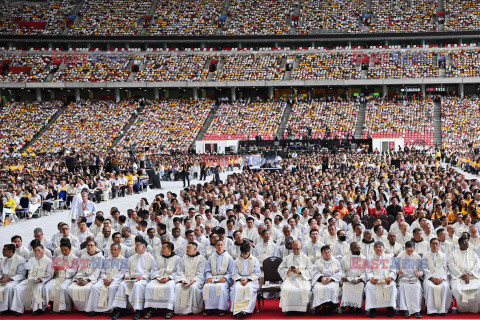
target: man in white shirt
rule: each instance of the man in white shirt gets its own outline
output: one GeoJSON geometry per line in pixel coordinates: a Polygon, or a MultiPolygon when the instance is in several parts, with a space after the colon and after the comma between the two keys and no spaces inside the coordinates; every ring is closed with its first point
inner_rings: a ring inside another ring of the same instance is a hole
{"type": "Polygon", "coordinates": [[[19,285],[21,281],[25,279],[26,273],[26,260],[15,253],[15,246],[12,244],[5,244],[3,248],[3,257],[0,263],[0,295],[2,295],[2,299],[0,302],[0,314],[8,310],[9,310],[13,295],[15,287],[19,285]]]}

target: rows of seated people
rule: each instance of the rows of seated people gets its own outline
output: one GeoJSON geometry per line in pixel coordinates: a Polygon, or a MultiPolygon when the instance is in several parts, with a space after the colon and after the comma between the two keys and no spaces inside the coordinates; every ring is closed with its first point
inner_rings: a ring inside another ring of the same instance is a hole
{"type": "Polygon", "coordinates": [[[148,26],[147,35],[213,35],[217,32],[219,18],[220,18],[224,3],[224,0],[191,0],[187,1],[177,0],[172,1],[159,1],[153,19],[155,20],[148,26]]]}
{"type": "Polygon", "coordinates": [[[25,2],[6,4],[0,4],[0,33],[5,34],[43,34],[56,35],[61,34],[66,26],[68,17],[74,10],[76,3],[72,0],[47,0],[49,1],[25,2]]]}
{"type": "Polygon", "coordinates": [[[37,152],[58,152],[65,148],[72,149],[82,149],[97,152],[104,152],[111,147],[113,141],[139,107],[139,103],[134,101],[124,101],[117,103],[110,101],[100,101],[86,100],[69,104],[61,115],[33,145],[31,149],[37,152]]]}
{"type": "Polygon", "coordinates": [[[448,31],[477,30],[480,28],[480,8],[478,2],[473,0],[445,0],[445,8],[447,17],[445,25],[445,30],[448,31]]]}
{"type": "Polygon", "coordinates": [[[142,60],[141,60],[144,65],[143,69],[138,72],[133,81],[205,81],[207,78],[209,69],[206,66],[207,61],[212,60],[219,60],[211,55],[193,54],[171,55],[148,54],[144,56],[142,60]]]}
{"type": "MultiPolygon", "coordinates": [[[[215,181],[216,189],[207,184],[176,193],[169,191],[129,204],[127,208],[112,207],[110,212],[101,212],[89,198],[88,185],[77,196],[71,210],[72,221],[59,223],[53,234],[45,234],[41,227],[32,228],[28,237],[15,236],[3,242],[2,289],[1,312],[10,311],[19,316],[31,310],[35,316],[48,310],[64,313],[75,309],[88,315],[107,314],[117,320],[133,308],[135,320],[161,315],[170,320],[175,315],[196,314],[225,316],[230,310],[238,319],[253,314],[257,301],[257,293],[267,279],[279,275],[280,310],[288,315],[302,315],[308,311],[321,315],[331,315],[339,309],[358,315],[364,307],[370,317],[376,317],[378,310],[386,308],[387,316],[393,317],[397,308],[406,317],[421,318],[423,308],[429,316],[446,315],[452,306],[461,313],[480,313],[480,258],[480,221],[480,181],[468,179],[456,170],[439,166],[439,162],[426,153],[367,154],[355,153],[330,154],[328,174],[321,174],[324,154],[315,152],[284,160],[286,166],[297,170],[243,172],[228,176],[225,182],[215,181]],[[401,173],[383,164],[397,158],[404,163],[401,173]]],[[[48,188],[68,188],[64,182],[49,182],[48,188]]]]}
{"type": "Polygon", "coordinates": [[[287,103],[280,101],[266,101],[268,102],[254,101],[248,99],[229,103],[227,102],[221,104],[218,109],[209,128],[204,136],[204,140],[215,140],[219,139],[223,140],[234,139],[247,139],[255,137],[259,135],[266,139],[274,139],[287,103]]]}
{"type": "Polygon", "coordinates": [[[375,138],[379,137],[384,138],[404,138],[406,144],[411,144],[420,141],[424,141],[429,145],[433,145],[433,102],[428,99],[416,99],[392,101],[375,99],[367,102],[364,133],[375,138]]]}
{"type": "Polygon", "coordinates": [[[226,25],[224,33],[232,35],[242,35],[249,34],[254,35],[277,34],[289,34],[290,26],[287,21],[292,15],[295,5],[294,0],[288,0],[279,2],[272,0],[232,0],[228,12],[229,20],[226,25]]]}
{"type": "Polygon", "coordinates": [[[22,53],[11,55],[13,54],[4,53],[0,55],[0,59],[2,60],[2,64],[0,67],[0,81],[7,82],[38,82],[45,81],[49,73],[48,65],[52,59],[51,55],[37,53],[33,54],[22,52],[22,53]]]}
{"type": "Polygon", "coordinates": [[[4,105],[0,117],[0,151],[4,153],[8,152],[11,148],[15,151],[17,151],[23,147],[26,143],[30,141],[61,107],[62,103],[58,101],[54,102],[42,102],[38,103],[18,102],[10,102],[4,105]]]}
{"type": "Polygon", "coordinates": [[[187,150],[198,134],[215,103],[213,100],[181,100],[173,99],[169,100],[148,103],[133,125],[121,141],[121,145],[128,147],[135,144],[139,147],[149,147],[158,150],[187,150]]]}
{"type": "Polygon", "coordinates": [[[127,1],[129,0],[110,0],[104,1],[86,0],[79,12],[79,22],[75,24],[68,30],[69,34],[76,35],[109,35],[113,36],[128,35],[137,35],[142,28],[146,14],[151,8],[153,1],[149,0],[127,1]]]}
{"type": "Polygon", "coordinates": [[[438,67],[434,65],[435,52],[431,51],[393,51],[391,52],[377,52],[371,55],[370,64],[368,71],[368,78],[376,79],[383,78],[430,78],[439,76],[439,72],[438,67]]]}
{"type": "Polygon", "coordinates": [[[297,56],[300,60],[298,66],[293,68],[291,76],[292,80],[316,80],[349,79],[360,79],[361,73],[360,67],[356,65],[356,61],[353,54],[350,52],[338,52],[333,53],[325,52],[319,53],[310,53],[302,54],[297,56]]]}
{"type": "Polygon", "coordinates": [[[312,138],[317,139],[321,139],[327,136],[340,138],[344,138],[348,135],[353,136],[353,132],[357,120],[357,116],[359,108],[359,103],[355,101],[346,101],[339,99],[334,101],[316,100],[308,102],[298,102],[293,105],[292,111],[288,120],[286,134],[290,134],[294,137],[304,137],[308,135],[310,128],[312,133],[312,138]]]}
{"type": "Polygon", "coordinates": [[[478,50],[456,50],[450,53],[451,60],[450,64],[446,66],[446,75],[449,77],[476,77],[480,76],[479,65],[480,67],[480,55],[478,50]]]}
{"type": "Polygon", "coordinates": [[[240,81],[263,80],[283,80],[285,69],[281,64],[283,57],[282,55],[274,54],[240,54],[238,55],[228,55],[224,57],[225,61],[223,68],[220,70],[215,72],[214,79],[216,81],[240,81]]]}
{"type": "Polygon", "coordinates": [[[470,144],[478,145],[480,141],[479,129],[480,119],[479,114],[480,98],[477,96],[471,96],[463,98],[451,96],[442,98],[442,140],[444,144],[450,148],[461,147],[470,144]]]}
{"type": "Polygon", "coordinates": [[[347,2],[342,0],[325,1],[315,0],[302,0],[301,4],[300,19],[299,25],[296,28],[297,32],[301,34],[310,34],[330,30],[335,30],[352,33],[363,31],[363,25],[361,21],[362,14],[366,11],[366,0],[356,0],[347,2]]]}

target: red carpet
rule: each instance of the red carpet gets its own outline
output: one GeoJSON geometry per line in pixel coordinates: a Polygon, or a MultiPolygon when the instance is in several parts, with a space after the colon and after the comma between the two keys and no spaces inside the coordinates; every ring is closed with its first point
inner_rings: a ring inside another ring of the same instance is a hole
{"type": "MultiPolygon", "coordinates": [[[[278,306],[280,300],[265,300],[265,304],[261,309],[261,313],[256,313],[246,318],[247,319],[269,319],[273,320],[281,318],[287,320],[312,319],[326,318],[331,319],[371,319],[364,314],[336,314],[329,317],[309,314],[301,316],[286,317],[280,310],[278,306]]],[[[110,317],[105,315],[101,315],[91,318],[84,313],[74,312],[75,313],[61,314],[46,313],[39,316],[32,316],[31,313],[25,313],[23,316],[17,317],[10,315],[1,315],[0,320],[25,320],[38,320],[53,319],[76,320],[85,320],[90,319],[103,320],[110,319],[110,317]]],[[[434,317],[429,317],[424,313],[422,313],[423,319],[430,319],[445,320],[454,319],[458,320],[463,319],[479,319],[480,315],[471,313],[454,315],[450,313],[443,317],[438,316],[434,317]]],[[[182,316],[176,315],[171,319],[178,320],[190,320],[194,319],[217,320],[226,320],[237,319],[230,313],[224,317],[212,316],[203,318],[201,315],[196,315],[182,316]]],[[[392,319],[385,316],[384,310],[380,310],[376,313],[378,314],[376,319],[392,319]]],[[[133,313],[120,318],[125,320],[132,319],[133,313]]],[[[164,319],[164,317],[158,314],[151,319],[164,319]]],[[[396,315],[393,319],[404,319],[404,317],[400,315],[396,315]]],[[[414,317],[410,317],[411,320],[415,319],[414,317]]]]}

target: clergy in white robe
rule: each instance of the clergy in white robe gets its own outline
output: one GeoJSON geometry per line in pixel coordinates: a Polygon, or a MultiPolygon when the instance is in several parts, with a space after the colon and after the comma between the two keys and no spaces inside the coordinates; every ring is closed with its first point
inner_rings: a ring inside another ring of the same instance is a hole
{"type": "Polygon", "coordinates": [[[293,312],[306,312],[310,303],[311,297],[311,272],[313,265],[311,261],[302,251],[302,246],[301,241],[297,240],[292,243],[292,253],[285,258],[279,266],[278,271],[280,276],[283,280],[281,291],[280,306],[283,312],[290,314],[293,312]]]}
{"type": "Polygon", "coordinates": [[[304,253],[309,257],[312,262],[313,263],[314,263],[320,258],[321,254],[321,248],[325,245],[320,241],[319,236],[319,231],[316,229],[311,229],[309,238],[303,246],[303,253],[304,253]]]}
{"type": "Polygon", "coordinates": [[[250,253],[252,247],[247,243],[243,243],[241,246],[241,255],[235,261],[233,268],[232,277],[234,282],[233,283],[231,291],[231,310],[236,317],[243,317],[253,313],[255,308],[257,294],[259,287],[259,278],[261,273],[259,260],[250,253]]]}
{"type": "Polygon", "coordinates": [[[0,265],[0,270],[1,274],[0,281],[0,313],[7,311],[10,307],[13,299],[14,288],[20,284],[25,279],[26,273],[26,260],[15,253],[15,246],[12,244],[5,244],[3,248],[3,256],[0,265]]]}
{"type": "Polygon", "coordinates": [[[145,288],[151,279],[151,275],[155,273],[157,269],[156,261],[150,253],[146,252],[147,244],[143,238],[135,243],[135,254],[128,259],[128,268],[125,274],[124,280],[117,290],[116,296],[112,305],[113,309],[112,319],[117,319],[121,317],[123,312],[130,306],[135,310],[134,320],[142,317],[142,312],[144,308],[145,298],[145,288]]]}
{"type": "Polygon", "coordinates": [[[44,285],[52,278],[54,271],[52,267],[52,260],[45,255],[43,245],[38,245],[33,248],[36,257],[30,259],[26,264],[26,269],[28,272],[28,277],[15,287],[13,297],[12,304],[10,310],[14,312],[17,315],[23,314],[24,310],[32,310],[35,315],[41,314],[47,306],[47,302],[42,295],[44,285]]]}
{"type": "Polygon", "coordinates": [[[451,277],[451,287],[452,293],[455,298],[458,310],[461,312],[479,312],[480,304],[480,286],[479,282],[480,276],[480,261],[476,253],[468,247],[468,238],[464,237],[460,237],[458,241],[459,248],[454,251],[448,262],[448,265],[451,277]]]}
{"type": "Polygon", "coordinates": [[[271,231],[265,228],[262,232],[262,241],[259,241],[257,245],[256,245],[254,249],[253,254],[259,261],[262,268],[263,265],[263,261],[267,258],[275,255],[276,247],[275,243],[272,241],[271,236],[271,231]]]}
{"type": "Polygon", "coordinates": [[[317,311],[327,315],[332,314],[340,301],[341,291],[340,284],[343,274],[340,261],[335,257],[333,255],[329,246],[323,246],[321,249],[321,256],[313,266],[312,284],[313,286],[313,295],[312,308],[316,309],[317,311]]]}
{"type": "Polygon", "coordinates": [[[281,245],[277,244],[277,247],[275,256],[280,257],[278,258],[284,259],[289,255],[292,253],[292,246],[294,241],[293,237],[288,237],[284,240],[284,244],[281,245]]]}
{"type": "Polygon", "coordinates": [[[361,253],[360,245],[356,242],[352,242],[350,245],[350,252],[342,260],[342,265],[343,275],[342,279],[343,283],[341,305],[342,308],[348,308],[352,311],[360,312],[363,304],[363,291],[366,280],[365,265],[367,258],[363,255],[361,253]]]}
{"type": "Polygon", "coordinates": [[[197,314],[201,313],[203,306],[203,297],[202,290],[205,280],[204,275],[206,264],[206,260],[197,250],[197,242],[190,242],[187,246],[186,256],[185,254],[178,265],[175,280],[176,284],[175,291],[174,313],[184,315],[192,313],[197,314]]]}
{"type": "Polygon", "coordinates": [[[413,237],[411,240],[414,244],[415,248],[415,252],[418,253],[421,257],[430,249],[429,247],[429,243],[428,243],[422,238],[423,234],[422,229],[416,227],[413,231],[413,237]]]}
{"type": "Polygon", "coordinates": [[[233,233],[234,244],[227,250],[227,251],[231,257],[235,260],[240,256],[241,252],[240,253],[240,248],[241,246],[244,242],[243,236],[241,231],[237,230],[233,233]]]}
{"type": "Polygon", "coordinates": [[[15,245],[15,253],[19,256],[23,258],[28,261],[30,252],[23,244],[23,240],[22,239],[19,235],[16,235],[11,238],[11,243],[15,245]]]}
{"type": "Polygon", "coordinates": [[[67,238],[69,239],[72,246],[72,247],[79,248],[80,244],[77,238],[72,234],[71,234],[69,225],[63,223],[60,227],[61,232],[60,236],[56,237],[52,243],[52,245],[55,249],[60,248],[60,243],[62,239],[67,238]]]}
{"type": "Polygon", "coordinates": [[[204,315],[210,315],[214,310],[218,310],[219,315],[225,315],[225,311],[229,308],[230,304],[230,288],[232,281],[232,276],[234,261],[232,257],[225,251],[225,246],[224,241],[219,239],[215,245],[216,250],[207,261],[205,273],[206,282],[203,288],[203,297],[205,305],[205,310],[204,315]]]}
{"type": "Polygon", "coordinates": [[[87,302],[86,311],[90,315],[94,315],[97,313],[107,313],[112,311],[113,307],[113,303],[117,291],[123,280],[128,267],[128,261],[121,253],[121,244],[117,243],[110,244],[110,253],[108,258],[104,259],[101,272],[97,282],[93,285],[87,302]]]}
{"type": "Polygon", "coordinates": [[[76,275],[79,264],[78,257],[72,253],[70,242],[66,241],[61,243],[60,249],[62,254],[52,259],[54,272],[53,279],[48,282],[44,287],[44,294],[46,301],[50,301],[54,312],[70,312],[72,309],[72,301],[67,292],[68,287],[72,284],[74,276],[76,275]]]}
{"type": "Polygon", "coordinates": [[[330,247],[332,256],[338,259],[342,259],[343,255],[344,256],[350,252],[350,247],[347,241],[346,232],[342,230],[338,230],[340,231],[337,231],[337,241],[333,243],[330,247]]]}
{"type": "Polygon", "coordinates": [[[107,257],[110,250],[110,246],[113,242],[111,228],[107,226],[108,227],[103,227],[102,232],[97,235],[96,234],[95,240],[99,249],[103,251],[105,257],[107,257]]]}
{"type": "Polygon", "coordinates": [[[173,314],[175,295],[175,279],[178,265],[181,259],[179,256],[174,253],[174,245],[170,242],[166,242],[162,244],[162,255],[156,260],[157,268],[156,272],[152,274],[152,279],[146,287],[145,294],[145,308],[149,309],[146,313],[145,318],[148,319],[152,317],[154,309],[164,309],[166,312],[166,318],[171,318],[173,314]]]}
{"type": "Polygon", "coordinates": [[[374,247],[375,241],[372,234],[371,230],[365,230],[363,234],[363,238],[361,242],[359,243],[361,251],[361,254],[369,259],[370,258],[374,255],[374,247]]]}
{"type": "Polygon", "coordinates": [[[368,261],[366,272],[368,281],[365,287],[365,309],[369,312],[371,317],[376,317],[376,308],[382,308],[387,307],[387,315],[392,316],[396,307],[396,300],[397,290],[395,280],[397,276],[395,263],[392,260],[393,256],[385,253],[384,243],[378,241],[374,246],[375,254],[368,261]]]}
{"type": "Polygon", "coordinates": [[[430,251],[426,253],[423,258],[424,278],[423,286],[425,302],[428,314],[433,316],[438,314],[445,315],[449,310],[452,299],[449,283],[448,284],[447,256],[443,253],[439,251],[440,243],[438,239],[435,238],[430,241],[430,251]]]}
{"type": "Polygon", "coordinates": [[[389,232],[387,237],[388,241],[385,245],[385,251],[386,253],[394,256],[395,257],[397,257],[403,250],[403,246],[396,242],[396,234],[393,232],[389,232]]]}
{"type": "Polygon", "coordinates": [[[398,293],[397,297],[398,301],[399,309],[404,312],[405,317],[412,315],[416,317],[421,317],[420,312],[422,305],[423,294],[420,279],[423,275],[423,269],[420,255],[415,250],[415,246],[412,240],[405,243],[405,250],[397,257],[398,277],[398,293]]]}
{"type": "Polygon", "coordinates": [[[98,280],[100,275],[103,263],[103,252],[97,248],[94,240],[87,241],[86,253],[81,256],[79,267],[71,285],[69,286],[67,291],[75,306],[78,311],[86,311],[86,308],[90,293],[93,286],[98,280]]]}
{"type": "MultiPolygon", "coordinates": [[[[447,263],[450,256],[451,257],[453,253],[455,247],[454,246],[450,241],[447,241],[447,234],[446,229],[440,228],[441,229],[437,229],[437,237],[439,241],[439,252],[440,252],[444,253],[447,257],[447,263]]],[[[458,245],[458,241],[457,239],[457,243],[458,245]]]]}

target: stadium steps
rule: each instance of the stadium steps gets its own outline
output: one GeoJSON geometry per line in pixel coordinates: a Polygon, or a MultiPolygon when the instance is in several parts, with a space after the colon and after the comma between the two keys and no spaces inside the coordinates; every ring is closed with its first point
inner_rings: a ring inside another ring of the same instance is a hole
{"type": "Polygon", "coordinates": [[[366,3],[366,12],[371,12],[372,10],[372,1],[374,0],[367,0],[366,3]]]}
{"type": "MultiPolygon", "coordinates": [[[[152,16],[153,18],[154,19],[150,20],[150,23],[153,23],[155,18],[155,13],[157,9],[159,1],[160,0],[154,0],[149,10],[146,14],[146,16],[152,16]]],[[[143,23],[140,33],[140,35],[146,35],[148,27],[147,29],[143,23]]],[[[140,18],[139,23],[139,24],[142,23],[142,18],[140,18]]]]}
{"type": "Polygon", "coordinates": [[[138,109],[137,110],[136,114],[131,116],[128,122],[122,129],[120,132],[120,134],[116,137],[112,143],[112,148],[116,147],[117,145],[120,141],[128,132],[131,127],[138,118],[143,112],[145,105],[141,102],[140,105],[138,109]]]}
{"type": "MultiPolygon", "coordinates": [[[[128,76],[126,81],[128,82],[132,82],[135,77],[136,76],[138,72],[130,72],[129,76],[128,76]]],[[[132,58],[127,65],[127,69],[130,70],[131,70],[132,66],[134,63],[135,59],[133,58],[132,58]]]]}
{"type": "MultiPolygon", "coordinates": [[[[225,63],[225,57],[222,57],[217,64],[217,67],[216,72],[218,73],[222,70],[225,63]]],[[[209,73],[207,77],[207,81],[214,81],[215,72],[209,72],[209,73]]]]}
{"type": "Polygon", "coordinates": [[[365,103],[361,103],[359,107],[359,111],[357,115],[356,128],[355,126],[354,137],[356,139],[361,139],[363,135],[363,130],[365,121],[366,111],[366,105],[365,103]]]}
{"type": "Polygon", "coordinates": [[[211,110],[204,123],[201,129],[198,133],[196,138],[195,139],[192,144],[193,148],[195,145],[195,141],[199,141],[203,140],[204,136],[211,124],[218,109],[220,105],[221,104],[216,104],[211,110]]]}
{"type": "Polygon", "coordinates": [[[41,136],[50,128],[52,124],[56,122],[56,121],[63,113],[68,107],[69,106],[65,106],[61,108],[55,113],[55,114],[49,121],[46,125],[43,126],[41,130],[37,132],[29,142],[24,145],[24,146],[20,151],[20,153],[22,153],[35,143],[36,140],[41,136]]]}
{"type": "MultiPolygon", "coordinates": [[[[228,14],[229,8],[231,4],[231,0],[225,0],[221,11],[220,16],[228,17],[228,14]]],[[[224,28],[218,27],[216,31],[216,35],[222,35],[225,27],[227,26],[228,18],[227,18],[224,23],[224,28]]]]}
{"type": "Polygon", "coordinates": [[[441,108],[441,102],[434,101],[433,107],[434,119],[434,144],[438,146],[442,146],[442,128],[441,113],[442,115],[441,108]]]}
{"type": "Polygon", "coordinates": [[[276,135],[278,139],[283,139],[284,134],[286,129],[287,123],[290,117],[293,107],[293,105],[289,103],[287,103],[286,107],[285,107],[281,122],[277,131],[276,135]]]}
{"type": "MultiPolygon", "coordinates": [[[[76,17],[74,23],[74,25],[78,24],[79,20],[80,22],[80,18],[78,15],[80,11],[80,10],[84,5],[85,1],[83,0],[82,0],[78,2],[78,3],[71,14],[72,15],[76,17]]],[[[65,28],[63,35],[67,35],[68,33],[69,28],[65,28]]]]}

